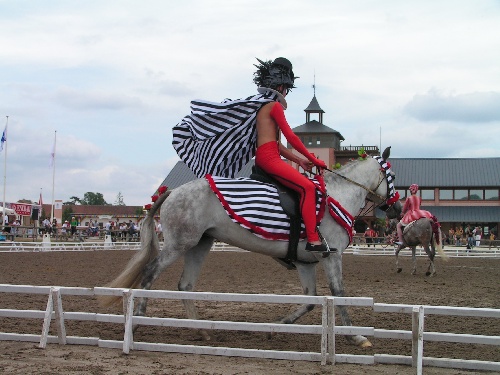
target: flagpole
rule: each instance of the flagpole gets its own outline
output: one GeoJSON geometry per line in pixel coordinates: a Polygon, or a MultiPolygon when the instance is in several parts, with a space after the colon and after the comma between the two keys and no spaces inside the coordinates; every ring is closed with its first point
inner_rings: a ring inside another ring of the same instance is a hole
{"type": "Polygon", "coordinates": [[[51,156],[52,158],[53,175],[52,184],[52,196],[51,215],[51,223],[53,222],[54,216],[54,199],[55,179],[55,164],[56,144],[56,137],[57,131],[55,131],[54,138],[53,155],[51,156]]]}
{"type": "MultiPolygon", "coordinates": [[[[6,139],[4,140],[5,146],[4,169],[4,181],[3,202],[3,206],[2,225],[2,229],[4,229],[5,225],[5,216],[6,210],[5,212],[6,198],[6,174],[7,166],[6,162],[7,158],[7,143],[6,139]]],[[[6,124],[3,136],[7,137],[8,120],[9,116],[6,116],[6,124]]]]}

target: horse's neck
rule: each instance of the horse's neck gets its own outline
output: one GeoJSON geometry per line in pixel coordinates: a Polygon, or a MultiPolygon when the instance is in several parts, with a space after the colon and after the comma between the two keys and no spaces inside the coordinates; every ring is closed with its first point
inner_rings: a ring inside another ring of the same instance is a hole
{"type": "Polygon", "coordinates": [[[360,209],[364,204],[368,191],[362,187],[370,188],[372,184],[371,179],[373,178],[365,167],[358,164],[356,165],[350,165],[340,176],[335,173],[330,173],[324,177],[328,193],[331,196],[336,200],[350,213],[354,216],[358,213],[360,209]]]}

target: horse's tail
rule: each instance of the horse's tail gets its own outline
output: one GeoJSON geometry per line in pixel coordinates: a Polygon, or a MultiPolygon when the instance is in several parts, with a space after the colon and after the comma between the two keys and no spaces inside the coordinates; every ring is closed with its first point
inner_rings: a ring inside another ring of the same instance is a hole
{"type": "Polygon", "coordinates": [[[443,260],[448,261],[449,259],[448,257],[443,250],[442,243],[441,231],[440,228],[441,226],[439,222],[435,216],[432,216],[432,221],[431,225],[433,234],[433,239],[435,243],[436,249],[443,260]]]}
{"type": "MultiPolygon", "coordinates": [[[[155,214],[161,206],[165,199],[170,195],[171,191],[167,191],[158,198],[149,211],[146,216],[141,227],[140,237],[141,241],[141,249],[129,262],[123,271],[112,281],[105,287],[116,288],[129,288],[134,289],[141,283],[143,270],[147,264],[155,258],[159,254],[160,248],[158,237],[155,231],[154,218],[155,214]]],[[[98,299],[101,306],[106,307],[119,304],[122,298],[121,296],[99,296],[98,299]]]]}

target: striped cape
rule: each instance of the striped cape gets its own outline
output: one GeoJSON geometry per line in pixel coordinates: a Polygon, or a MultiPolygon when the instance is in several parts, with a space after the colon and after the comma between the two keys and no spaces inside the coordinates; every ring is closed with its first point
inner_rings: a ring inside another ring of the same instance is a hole
{"type": "Polygon", "coordinates": [[[191,102],[191,114],[185,117],[173,129],[173,139],[172,144],[182,161],[200,178],[208,174],[225,177],[234,177],[251,159],[255,155],[256,145],[256,118],[258,110],[265,104],[274,101],[279,101],[279,95],[276,91],[268,89],[260,89],[259,94],[243,99],[234,100],[226,99],[223,103],[219,103],[197,100],[191,102]]]}
{"type": "MultiPolygon", "coordinates": [[[[278,240],[289,241],[290,221],[288,217],[281,207],[277,190],[274,185],[265,183],[248,178],[242,177],[233,179],[207,175],[204,177],[208,182],[212,190],[216,195],[233,222],[237,223],[259,237],[272,240],[278,240]]],[[[325,200],[323,194],[317,190],[317,199],[316,210],[319,224],[324,214],[325,206],[325,200]]],[[[302,221],[300,238],[305,238],[305,228],[302,221]]],[[[320,182],[313,180],[319,187],[320,182]]]]}

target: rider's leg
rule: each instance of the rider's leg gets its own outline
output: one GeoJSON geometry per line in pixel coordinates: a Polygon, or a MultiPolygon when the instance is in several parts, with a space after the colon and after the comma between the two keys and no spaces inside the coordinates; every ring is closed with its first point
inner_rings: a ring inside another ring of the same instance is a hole
{"type": "Polygon", "coordinates": [[[257,148],[256,157],[256,165],[263,169],[267,173],[287,187],[297,192],[300,196],[300,206],[302,218],[304,222],[308,242],[314,246],[319,246],[317,251],[325,251],[326,247],[321,241],[317,232],[316,203],[316,189],[314,184],[297,170],[285,162],[281,160],[278,147],[276,142],[269,142],[257,148]]]}
{"type": "Polygon", "coordinates": [[[396,244],[401,245],[403,244],[403,240],[402,223],[400,222],[398,222],[397,227],[398,242],[396,242],[396,244]]]}

